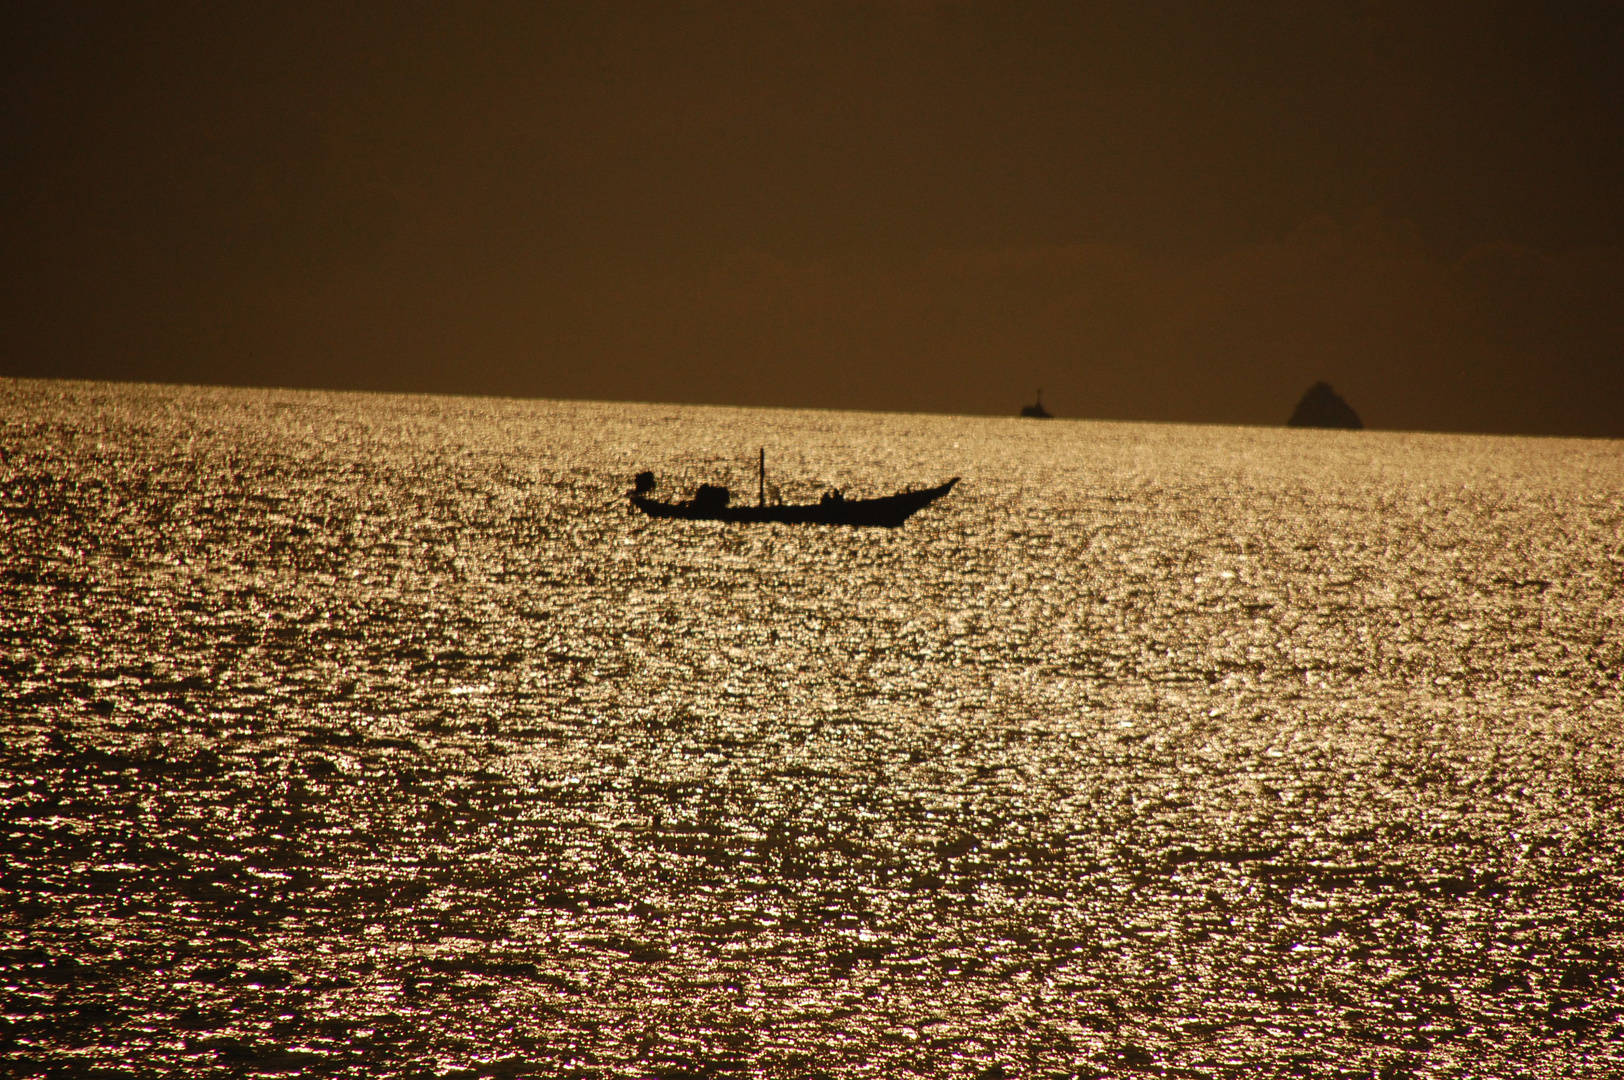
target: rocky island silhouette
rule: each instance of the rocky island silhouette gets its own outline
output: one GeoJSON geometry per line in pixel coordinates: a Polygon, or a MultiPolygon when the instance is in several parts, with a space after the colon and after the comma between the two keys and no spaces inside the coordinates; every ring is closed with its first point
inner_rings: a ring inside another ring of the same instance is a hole
{"type": "Polygon", "coordinates": [[[1301,397],[1286,426],[1301,427],[1351,429],[1362,429],[1363,425],[1359,416],[1327,382],[1320,381],[1313,384],[1301,397]]]}

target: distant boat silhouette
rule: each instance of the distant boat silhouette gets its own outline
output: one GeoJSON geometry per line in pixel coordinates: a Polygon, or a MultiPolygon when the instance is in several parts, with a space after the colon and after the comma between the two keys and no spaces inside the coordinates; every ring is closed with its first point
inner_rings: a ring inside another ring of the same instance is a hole
{"type": "Polygon", "coordinates": [[[1288,426],[1343,429],[1361,429],[1363,425],[1358,415],[1328,383],[1321,381],[1315,383],[1305,392],[1288,421],[1288,426]]]}
{"type": "Polygon", "coordinates": [[[731,492],[725,486],[701,484],[692,500],[680,502],[667,502],[647,496],[657,484],[651,471],[637,474],[630,498],[633,506],[652,517],[749,523],[817,524],[897,528],[915,513],[949,493],[961,478],[956,477],[937,487],[902,492],[889,496],[871,499],[846,500],[838,490],[828,492],[815,504],[767,505],[765,499],[765,466],[762,452],[758,506],[730,506],[731,492]]]}
{"type": "Polygon", "coordinates": [[[1040,419],[1053,418],[1051,414],[1043,407],[1041,400],[1041,388],[1036,393],[1036,403],[1023,407],[1020,411],[1020,416],[1026,418],[1035,418],[1040,419]]]}

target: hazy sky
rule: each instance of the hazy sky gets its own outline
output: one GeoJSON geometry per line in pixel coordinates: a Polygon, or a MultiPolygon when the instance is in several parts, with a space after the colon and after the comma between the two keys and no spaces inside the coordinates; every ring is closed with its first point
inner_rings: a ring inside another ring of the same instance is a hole
{"type": "Polygon", "coordinates": [[[1056,414],[1105,418],[1280,424],[1311,381],[1329,379],[1373,427],[1624,436],[1624,4],[1515,3],[763,2],[101,4],[43,1],[0,4],[0,374],[1009,414],[1039,387],[1056,414]]]}

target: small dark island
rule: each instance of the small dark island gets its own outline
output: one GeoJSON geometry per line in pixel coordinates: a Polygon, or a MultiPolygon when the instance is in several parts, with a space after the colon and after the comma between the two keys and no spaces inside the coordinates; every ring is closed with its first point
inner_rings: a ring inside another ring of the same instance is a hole
{"type": "Polygon", "coordinates": [[[1328,383],[1321,381],[1312,385],[1301,398],[1287,423],[1292,427],[1330,428],[1337,429],[1362,429],[1363,425],[1359,416],[1328,383]]]}

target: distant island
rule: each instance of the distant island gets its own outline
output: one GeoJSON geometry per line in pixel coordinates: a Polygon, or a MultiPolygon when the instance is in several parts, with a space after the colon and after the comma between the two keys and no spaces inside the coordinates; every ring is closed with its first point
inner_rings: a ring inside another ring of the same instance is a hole
{"type": "Polygon", "coordinates": [[[1291,427],[1331,428],[1340,429],[1362,429],[1363,425],[1359,416],[1328,383],[1321,381],[1312,385],[1301,398],[1287,423],[1291,427]]]}

